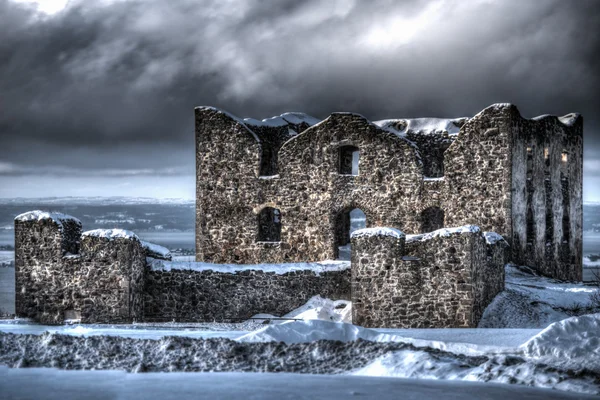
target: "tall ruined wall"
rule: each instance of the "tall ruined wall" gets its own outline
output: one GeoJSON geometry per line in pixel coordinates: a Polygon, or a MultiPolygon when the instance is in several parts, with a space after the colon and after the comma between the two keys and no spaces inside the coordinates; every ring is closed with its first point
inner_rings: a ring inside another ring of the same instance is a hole
{"type": "Polygon", "coordinates": [[[253,245],[256,239],[256,221],[252,209],[259,196],[259,192],[256,178],[259,174],[261,147],[258,137],[230,115],[211,108],[196,108],[196,165],[197,171],[196,238],[196,256],[198,261],[226,262],[224,261],[241,262],[244,258],[240,248],[249,245],[253,245]]]}
{"type": "Polygon", "coordinates": [[[225,113],[209,108],[196,109],[198,157],[197,208],[197,261],[239,263],[314,261],[335,258],[340,240],[342,221],[350,210],[358,207],[366,214],[367,224],[395,226],[410,231],[418,231],[421,193],[423,184],[421,163],[414,145],[392,133],[382,130],[357,114],[333,114],[329,118],[293,137],[280,147],[278,157],[277,176],[260,176],[261,139],[252,132],[241,122],[225,113]],[[281,232],[280,240],[268,242],[258,240],[258,216],[266,206],[280,210],[281,232]],[[358,176],[340,174],[340,149],[344,146],[355,146],[360,150],[359,172],[358,176]]]}
{"type": "Polygon", "coordinates": [[[144,315],[145,321],[197,321],[201,322],[245,320],[259,313],[267,313],[281,316],[303,305],[314,295],[336,299],[350,299],[350,269],[336,270],[317,274],[312,270],[294,271],[281,274],[256,270],[251,270],[228,273],[204,269],[196,270],[183,263],[168,263],[156,262],[148,266],[146,273],[144,315]]]}
{"type": "Polygon", "coordinates": [[[485,109],[467,122],[461,129],[456,139],[445,153],[445,166],[443,206],[446,217],[445,226],[456,226],[468,224],[476,224],[484,230],[497,232],[505,237],[510,238],[512,233],[511,204],[511,173],[512,129],[511,122],[517,110],[514,106],[507,104],[496,104],[485,109]]]}
{"type": "Polygon", "coordinates": [[[491,256],[499,242],[488,244],[477,226],[467,226],[459,228],[444,229],[423,235],[414,235],[405,237],[380,234],[362,234],[373,230],[368,229],[355,232],[352,238],[352,278],[353,322],[367,327],[414,328],[476,327],[486,306],[504,287],[504,263],[495,263],[491,256]]]}
{"type": "Polygon", "coordinates": [[[533,267],[543,274],[557,279],[574,280],[582,280],[582,220],[583,216],[582,201],[583,127],[583,119],[578,114],[571,114],[564,117],[544,116],[529,120],[516,115],[513,122],[513,132],[514,150],[512,154],[513,173],[512,177],[513,195],[512,204],[513,216],[512,257],[514,262],[533,267]]]}
{"type": "Polygon", "coordinates": [[[359,208],[365,213],[367,226],[388,226],[409,231],[417,230],[419,202],[422,185],[422,167],[417,151],[412,144],[392,133],[382,130],[358,114],[336,113],[322,122],[287,142],[281,149],[279,195],[282,204],[285,238],[292,248],[297,248],[301,251],[311,251],[310,259],[329,259],[337,257],[337,247],[344,232],[343,216],[354,208],[359,208]],[[359,150],[358,175],[340,174],[341,148],[352,146],[359,150]],[[316,245],[319,251],[312,252],[311,248],[316,245]]]}

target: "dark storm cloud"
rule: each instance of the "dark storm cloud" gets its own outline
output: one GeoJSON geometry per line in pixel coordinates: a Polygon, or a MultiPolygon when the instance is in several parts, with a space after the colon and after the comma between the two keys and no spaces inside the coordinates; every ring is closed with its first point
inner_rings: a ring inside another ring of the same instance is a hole
{"type": "Polygon", "coordinates": [[[0,132],[2,143],[0,160],[22,171],[33,166],[87,167],[100,169],[126,167],[135,170],[187,169],[193,174],[193,106],[216,105],[238,115],[264,118],[287,111],[303,111],[321,118],[340,110],[359,112],[372,119],[429,116],[468,116],[495,102],[513,102],[526,118],[547,113],[562,115],[574,111],[584,114],[586,137],[586,159],[600,171],[600,157],[593,153],[600,148],[599,85],[600,15],[598,1],[384,1],[165,1],[73,2],[69,8],[51,17],[37,18],[29,10],[10,1],[0,0],[0,132]],[[176,154],[169,159],[152,155],[152,147],[176,154]]]}

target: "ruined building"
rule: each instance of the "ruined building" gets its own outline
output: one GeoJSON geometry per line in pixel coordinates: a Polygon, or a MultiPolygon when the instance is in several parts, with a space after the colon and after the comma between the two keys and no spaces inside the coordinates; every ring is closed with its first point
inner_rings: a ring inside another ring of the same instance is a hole
{"type": "Polygon", "coordinates": [[[297,112],[266,120],[243,120],[211,107],[196,107],[197,204],[196,263],[171,261],[167,250],[141,241],[131,232],[119,230],[82,231],[81,223],[74,217],[35,210],[15,218],[16,315],[54,324],[71,318],[84,322],[177,321],[244,320],[258,313],[284,314],[304,304],[312,295],[352,300],[353,322],[361,326],[400,328],[476,327],[490,301],[504,289],[504,266],[507,261],[531,266],[546,276],[567,280],[582,279],[582,118],[575,114],[524,119],[513,105],[499,104],[488,107],[472,118],[369,121],[358,114],[336,113],[321,121],[297,112]],[[366,228],[351,232],[352,217],[359,209],[365,214],[366,228]],[[351,262],[306,263],[337,259],[351,242],[351,262]]]}
{"type": "Polygon", "coordinates": [[[197,187],[197,262],[240,263],[314,261],[338,258],[340,247],[349,243],[350,210],[359,209],[366,215],[366,225],[396,228],[407,234],[430,232],[443,227],[478,225],[482,230],[500,233],[510,245],[509,261],[534,268],[544,275],[564,280],[582,280],[582,198],[583,120],[577,113],[559,117],[547,115],[525,120],[514,105],[496,103],[470,119],[442,120],[388,120],[373,122],[356,113],[335,113],[322,121],[300,114],[287,114],[267,120],[240,119],[212,107],[196,107],[197,187]]]}

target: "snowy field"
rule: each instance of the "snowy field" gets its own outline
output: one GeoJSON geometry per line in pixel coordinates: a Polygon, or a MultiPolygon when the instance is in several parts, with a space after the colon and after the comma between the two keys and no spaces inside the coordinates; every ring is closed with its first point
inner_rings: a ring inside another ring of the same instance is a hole
{"type": "Polygon", "coordinates": [[[128,399],[165,400],[169,399],[272,400],[310,400],[317,399],[338,400],[352,398],[387,400],[443,399],[448,400],[496,400],[519,399],[527,400],[582,399],[597,399],[596,396],[534,388],[495,384],[407,379],[395,379],[337,375],[304,375],[280,373],[208,373],[158,373],[130,374],[119,371],[69,371],[50,369],[8,369],[0,366],[0,391],[6,399],[89,400],[128,399]]]}

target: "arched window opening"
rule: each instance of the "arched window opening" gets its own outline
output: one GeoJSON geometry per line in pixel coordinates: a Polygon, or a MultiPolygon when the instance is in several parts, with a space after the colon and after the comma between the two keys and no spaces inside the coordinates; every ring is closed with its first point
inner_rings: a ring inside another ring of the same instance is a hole
{"type": "Polygon", "coordinates": [[[279,242],[281,237],[281,214],[279,209],[269,207],[265,207],[260,212],[258,216],[258,236],[257,240],[260,242],[279,242]]]}
{"type": "Polygon", "coordinates": [[[568,161],[568,152],[564,150],[563,151],[561,154],[561,160],[563,163],[567,163],[568,161]]]}
{"type": "Polygon", "coordinates": [[[430,207],[425,209],[421,212],[420,219],[421,226],[420,233],[426,233],[434,231],[440,229],[444,227],[444,220],[445,216],[444,212],[441,208],[437,207],[430,207]]]}
{"type": "Polygon", "coordinates": [[[346,175],[358,175],[359,159],[360,152],[358,148],[354,146],[342,146],[339,150],[339,174],[346,175]]]}
{"type": "Polygon", "coordinates": [[[351,248],[350,239],[351,233],[358,229],[362,229],[366,227],[366,216],[362,210],[356,208],[349,211],[344,211],[339,214],[337,218],[335,227],[336,231],[336,247],[338,254],[336,258],[344,260],[350,260],[351,248]]]}

